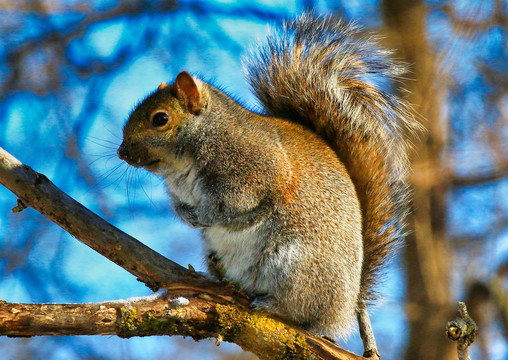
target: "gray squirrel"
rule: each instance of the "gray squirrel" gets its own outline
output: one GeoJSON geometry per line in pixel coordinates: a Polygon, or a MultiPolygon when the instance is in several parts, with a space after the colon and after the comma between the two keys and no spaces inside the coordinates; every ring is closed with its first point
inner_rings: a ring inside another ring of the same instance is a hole
{"type": "Polygon", "coordinates": [[[164,178],[176,214],[190,226],[201,229],[210,272],[238,283],[253,300],[252,305],[291,320],[321,335],[332,337],[344,337],[350,333],[358,320],[366,357],[379,358],[366,306],[376,298],[373,288],[388,257],[402,240],[408,195],[406,177],[409,167],[407,134],[420,128],[406,103],[383,89],[397,80],[405,68],[389,58],[391,52],[381,49],[372,39],[362,36],[359,27],[336,18],[305,14],[294,21],[285,23],[282,34],[269,36],[267,44],[247,64],[248,77],[254,92],[264,106],[266,113],[258,114],[244,108],[219,89],[183,71],[170,86],[163,83],[132,112],[124,128],[123,141],[118,150],[119,157],[131,165],[145,169],[164,178]]]}

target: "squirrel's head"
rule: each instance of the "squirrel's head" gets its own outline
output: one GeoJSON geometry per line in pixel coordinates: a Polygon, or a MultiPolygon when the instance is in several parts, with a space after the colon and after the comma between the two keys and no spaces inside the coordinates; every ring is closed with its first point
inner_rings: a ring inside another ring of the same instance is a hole
{"type": "Polygon", "coordinates": [[[169,85],[162,83],[157,90],[141,102],[130,115],[123,131],[123,141],[118,150],[118,157],[134,167],[142,167],[154,173],[161,174],[174,162],[177,152],[177,136],[180,128],[202,112],[206,108],[209,96],[203,82],[192,77],[189,73],[184,71],[179,74],[173,84],[169,85]]]}

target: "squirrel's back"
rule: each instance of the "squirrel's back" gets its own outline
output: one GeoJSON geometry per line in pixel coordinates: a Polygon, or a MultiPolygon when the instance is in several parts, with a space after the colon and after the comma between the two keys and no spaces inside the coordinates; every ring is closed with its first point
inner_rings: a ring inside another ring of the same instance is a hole
{"type": "Polygon", "coordinates": [[[333,149],[344,164],[354,184],[362,211],[363,235],[363,258],[361,288],[359,300],[364,302],[373,298],[372,286],[376,279],[378,270],[385,264],[387,257],[400,242],[404,226],[403,220],[407,212],[407,200],[408,190],[405,180],[408,169],[406,132],[416,130],[419,126],[403,101],[385,90],[405,72],[405,68],[389,59],[390,52],[379,48],[373,40],[362,36],[360,28],[353,24],[348,24],[336,17],[319,18],[307,13],[295,21],[284,24],[283,34],[269,35],[267,45],[247,65],[248,73],[252,88],[270,115],[281,117],[303,124],[321,136],[333,149]]]}

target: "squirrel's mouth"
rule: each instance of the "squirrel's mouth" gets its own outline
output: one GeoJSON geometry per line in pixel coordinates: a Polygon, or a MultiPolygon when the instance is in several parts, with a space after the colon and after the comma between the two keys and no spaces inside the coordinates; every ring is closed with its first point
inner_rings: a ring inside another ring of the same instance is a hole
{"type": "Polygon", "coordinates": [[[155,159],[153,160],[147,161],[143,163],[139,163],[134,166],[141,167],[142,167],[148,170],[150,170],[157,167],[156,165],[162,160],[160,159],[155,159]]]}
{"type": "Polygon", "coordinates": [[[156,165],[162,160],[160,159],[155,159],[142,162],[140,158],[134,161],[130,159],[126,158],[122,159],[125,160],[128,164],[137,168],[146,168],[144,169],[150,170],[156,167],[155,165],[156,165]]]}
{"type": "Polygon", "coordinates": [[[162,160],[160,159],[154,159],[156,160],[152,160],[140,165],[140,166],[144,167],[153,165],[158,163],[162,160]]]}
{"type": "Polygon", "coordinates": [[[118,157],[122,160],[126,161],[130,165],[139,168],[144,168],[149,170],[159,163],[162,159],[158,158],[154,159],[146,159],[146,155],[148,155],[146,150],[140,151],[144,149],[139,146],[135,143],[128,147],[124,141],[120,146],[117,151],[118,157]]]}

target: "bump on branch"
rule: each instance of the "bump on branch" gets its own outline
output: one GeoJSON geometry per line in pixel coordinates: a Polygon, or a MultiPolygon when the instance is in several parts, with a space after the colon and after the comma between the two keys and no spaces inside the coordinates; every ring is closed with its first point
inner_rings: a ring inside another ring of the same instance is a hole
{"type": "Polygon", "coordinates": [[[446,333],[449,339],[457,342],[457,349],[459,360],[470,360],[468,348],[476,339],[478,328],[475,322],[469,315],[467,311],[467,308],[464,302],[459,302],[458,307],[459,317],[456,318],[448,322],[446,326],[446,333]]]}

